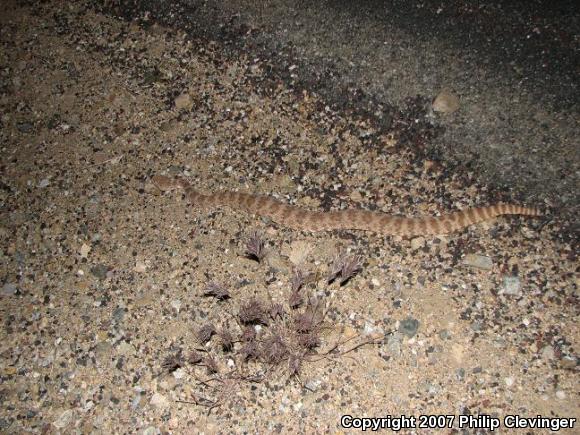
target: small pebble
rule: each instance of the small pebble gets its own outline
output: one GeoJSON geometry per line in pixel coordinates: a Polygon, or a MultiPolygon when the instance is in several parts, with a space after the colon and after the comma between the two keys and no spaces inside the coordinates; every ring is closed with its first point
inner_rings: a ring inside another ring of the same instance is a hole
{"type": "Polygon", "coordinates": [[[172,302],[171,300],[171,305],[174,310],[175,310],[178,314],[182,305],[182,302],[179,300],[173,300],[172,302]]]}
{"type": "Polygon", "coordinates": [[[176,98],[175,98],[174,102],[176,109],[180,110],[181,109],[189,109],[192,107],[193,103],[190,95],[186,92],[185,92],[181,94],[176,98]]]}
{"type": "Polygon", "coordinates": [[[14,295],[16,294],[18,290],[15,284],[11,283],[7,283],[3,285],[1,293],[4,296],[9,296],[14,295]]]}
{"type": "Polygon", "coordinates": [[[398,329],[401,333],[410,338],[412,338],[416,333],[418,329],[419,325],[419,321],[413,318],[409,317],[408,318],[400,322],[399,329],[398,329]]]}
{"type": "Polygon", "coordinates": [[[135,265],[133,269],[134,272],[139,273],[143,273],[147,271],[147,266],[145,262],[137,260],[135,265]]]}
{"type": "Polygon", "coordinates": [[[183,368],[178,368],[177,370],[173,371],[172,376],[177,380],[185,378],[185,377],[187,374],[184,370],[183,368]]]}
{"type": "Polygon", "coordinates": [[[467,266],[473,267],[485,270],[491,270],[493,267],[493,263],[491,258],[483,255],[475,254],[467,254],[463,260],[463,264],[467,266]]]}
{"type": "Polygon", "coordinates": [[[79,251],[81,258],[87,258],[91,250],[91,247],[88,245],[83,243],[79,251]]]}
{"type": "Polygon", "coordinates": [[[521,296],[521,284],[519,278],[515,276],[505,276],[503,279],[503,285],[501,291],[500,289],[500,294],[503,294],[511,296],[521,296]]]}
{"type": "Polygon", "coordinates": [[[541,355],[544,360],[553,360],[555,357],[555,353],[552,345],[545,345],[541,350],[541,355]]]}
{"type": "Polygon", "coordinates": [[[459,109],[460,106],[459,97],[448,90],[444,89],[438,94],[433,103],[433,110],[437,112],[446,113],[450,113],[454,112],[459,109]]]}
{"type": "Polygon", "coordinates": [[[62,429],[66,427],[72,422],[74,415],[74,411],[69,409],[63,412],[62,413],[58,418],[58,419],[53,422],[53,426],[54,426],[58,429],[62,429]]]}
{"type": "Polygon", "coordinates": [[[164,408],[169,406],[169,400],[163,395],[159,393],[154,393],[150,401],[150,404],[156,407],[160,408],[164,408]]]}
{"type": "Polygon", "coordinates": [[[389,336],[387,340],[387,347],[390,354],[394,356],[398,356],[401,352],[402,343],[401,342],[401,335],[399,334],[394,334],[390,336],[389,336]]]}
{"type": "Polygon", "coordinates": [[[365,322],[363,333],[365,335],[371,335],[375,332],[377,328],[374,326],[372,322],[365,322]]]}
{"type": "Polygon", "coordinates": [[[448,330],[441,330],[438,335],[439,335],[439,338],[443,340],[447,340],[451,338],[451,335],[448,330]]]}
{"type": "Polygon", "coordinates": [[[21,122],[17,123],[17,128],[20,132],[25,133],[30,133],[33,129],[33,124],[32,124],[28,122],[21,122]]]}
{"type": "Polygon", "coordinates": [[[416,237],[411,240],[411,248],[414,252],[415,251],[425,246],[425,238],[423,237],[416,237]]]}
{"type": "Polygon", "coordinates": [[[119,307],[115,309],[112,315],[113,320],[118,323],[122,321],[125,315],[125,310],[123,307],[119,307]]]}
{"type": "Polygon", "coordinates": [[[99,264],[94,266],[90,269],[90,271],[93,275],[99,279],[103,280],[107,277],[108,267],[103,264],[99,264]]]}
{"type": "Polygon", "coordinates": [[[317,391],[320,387],[322,383],[323,382],[317,379],[311,379],[313,380],[309,380],[304,384],[307,390],[310,391],[317,391]]]}

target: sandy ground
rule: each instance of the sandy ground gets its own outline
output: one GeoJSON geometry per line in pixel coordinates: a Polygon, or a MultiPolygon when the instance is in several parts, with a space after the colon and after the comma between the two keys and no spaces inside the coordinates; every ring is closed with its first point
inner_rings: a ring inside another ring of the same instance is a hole
{"type": "Polygon", "coordinates": [[[218,47],[187,38],[180,32],[155,25],[145,28],[94,12],[82,2],[46,2],[39,6],[10,6],[0,20],[1,162],[1,340],[0,431],[7,433],[140,433],[348,432],[340,417],[416,417],[416,427],[402,433],[435,433],[436,429],[419,429],[420,415],[448,415],[454,418],[426,422],[448,426],[443,432],[459,431],[459,416],[487,414],[502,421],[508,415],[578,419],[578,252],[558,235],[569,223],[558,216],[550,222],[509,216],[447,236],[406,239],[356,232],[301,233],[230,209],[198,210],[176,193],[164,193],[151,181],[152,175],[183,176],[203,191],[230,189],[267,194],[311,209],[359,207],[404,215],[437,214],[510,197],[475,182],[469,171],[449,171],[444,163],[422,159],[396,145],[405,131],[376,135],[370,123],[333,111],[319,96],[268,79],[266,67],[252,58],[224,59],[218,47]],[[329,280],[338,259],[361,264],[361,271],[348,279],[329,280]],[[265,245],[260,261],[246,255],[255,230],[265,245]]]}

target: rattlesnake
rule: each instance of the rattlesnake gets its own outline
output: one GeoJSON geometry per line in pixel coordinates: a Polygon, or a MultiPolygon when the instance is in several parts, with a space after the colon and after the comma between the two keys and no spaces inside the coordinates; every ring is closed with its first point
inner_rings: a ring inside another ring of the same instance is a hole
{"type": "Polygon", "coordinates": [[[315,232],[342,229],[371,231],[379,234],[411,236],[424,235],[446,234],[483,221],[489,220],[501,215],[514,215],[541,216],[538,209],[509,204],[500,204],[463,210],[438,217],[424,217],[414,218],[391,216],[384,213],[353,209],[334,211],[313,211],[285,204],[267,196],[228,191],[223,191],[206,195],[197,191],[183,179],[173,179],[159,174],[152,178],[153,183],[163,191],[175,188],[183,188],[188,201],[197,207],[207,209],[224,206],[267,217],[279,224],[290,228],[315,232]]]}

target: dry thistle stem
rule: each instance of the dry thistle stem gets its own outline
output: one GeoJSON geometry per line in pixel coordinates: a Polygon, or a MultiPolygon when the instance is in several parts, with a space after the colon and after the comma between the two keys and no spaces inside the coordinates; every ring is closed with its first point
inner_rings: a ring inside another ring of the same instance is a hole
{"type": "Polygon", "coordinates": [[[248,258],[256,260],[257,262],[261,262],[265,255],[265,242],[261,235],[255,230],[250,237],[246,245],[246,250],[245,254],[248,258]]]}
{"type": "Polygon", "coordinates": [[[203,295],[206,296],[214,297],[219,300],[224,300],[230,298],[230,294],[224,285],[211,281],[206,287],[204,291],[203,295]]]}
{"type": "Polygon", "coordinates": [[[209,355],[203,359],[203,363],[202,363],[207,369],[209,374],[214,374],[219,372],[219,365],[217,361],[213,356],[209,355]]]}
{"type": "Polygon", "coordinates": [[[272,333],[262,342],[260,351],[263,361],[267,363],[275,365],[279,363],[288,358],[289,352],[288,348],[283,339],[281,335],[276,333],[272,333]]]}
{"type": "Polygon", "coordinates": [[[288,359],[288,367],[290,376],[298,376],[299,373],[302,367],[302,363],[303,357],[295,355],[291,355],[288,359]]]}
{"type": "Polygon", "coordinates": [[[300,334],[297,340],[299,345],[307,350],[312,350],[320,346],[320,338],[316,332],[310,332],[312,333],[300,334]]]}
{"type": "Polygon", "coordinates": [[[242,324],[266,324],[266,311],[263,306],[259,301],[252,297],[247,303],[242,305],[239,310],[238,317],[242,324]]]}
{"type": "Polygon", "coordinates": [[[195,365],[202,363],[203,357],[200,353],[196,351],[191,351],[193,352],[190,352],[187,358],[187,360],[190,364],[195,365]]]}
{"type": "Polygon", "coordinates": [[[290,296],[288,301],[290,308],[295,309],[299,307],[304,301],[303,296],[297,291],[293,291],[290,296]]]}
{"type": "Polygon", "coordinates": [[[228,352],[232,351],[234,347],[234,338],[232,334],[229,330],[228,330],[223,329],[219,334],[223,351],[228,352]]]}
{"type": "Polygon", "coordinates": [[[255,328],[251,325],[249,325],[244,328],[242,332],[241,339],[242,341],[247,342],[252,341],[256,339],[256,332],[255,328]]]}
{"type": "Polygon", "coordinates": [[[294,323],[293,325],[296,332],[301,333],[309,333],[314,331],[317,327],[317,323],[313,314],[309,312],[305,312],[297,315],[294,319],[294,323]]]}
{"type": "Polygon", "coordinates": [[[315,300],[310,300],[302,313],[298,313],[294,316],[293,325],[294,331],[301,334],[317,332],[320,328],[320,326],[324,319],[325,313],[321,310],[319,310],[319,301],[315,300]]]}
{"type": "Polygon", "coordinates": [[[271,319],[275,320],[278,318],[283,318],[285,314],[282,304],[277,303],[273,303],[271,307],[269,312],[270,316],[271,319]]]}
{"type": "Polygon", "coordinates": [[[207,343],[216,332],[216,330],[214,326],[210,324],[206,324],[199,329],[197,333],[197,337],[200,343],[204,344],[207,343]]]}
{"type": "Polygon", "coordinates": [[[241,348],[239,353],[243,361],[247,361],[251,359],[257,359],[259,355],[259,350],[256,341],[249,341],[241,348]]]}
{"type": "Polygon", "coordinates": [[[167,371],[169,372],[173,372],[183,366],[183,359],[180,351],[171,355],[167,356],[164,360],[162,364],[162,368],[167,371]]]}
{"type": "Polygon", "coordinates": [[[329,276],[327,280],[329,284],[331,283],[340,277],[340,286],[344,285],[347,281],[362,270],[362,257],[354,255],[349,255],[345,252],[343,252],[336,256],[330,268],[329,276]]]}
{"type": "Polygon", "coordinates": [[[312,276],[312,273],[303,270],[299,268],[294,268],[292,273],[291,282],[291,288],[292,292],[298,292],[304,285],[312,276]]]}

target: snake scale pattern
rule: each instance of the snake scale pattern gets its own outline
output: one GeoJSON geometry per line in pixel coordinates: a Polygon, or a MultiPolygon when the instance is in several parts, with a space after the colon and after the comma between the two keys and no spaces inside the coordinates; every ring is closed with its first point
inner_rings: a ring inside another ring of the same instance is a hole
{"type": "Polygon", "coordinates": [[[312,211],[296,206],[286,204],[267,196],[228,191],[215,192],[207,195],[199,192],[183,179],[174,179],[158,174],[151,180],[162,190],[168,190],[175,187],[184,189],[186,197],[193,206],[202,209],[211,209],[225,206],[272,219],[276,223],[289,228],[314,232],[344,229],[369,231],[385,235],[394,235],[411,236],[445,234],[453,232],[474,224],[489,220],[501,215],[514,215],[541,216],[540,210],[533,208],[509,204],[501,204],[467,209],[436,217],[423,217],[413,218],[393,216],[384,213],[353,209],[334,211],[312,211]]]}

